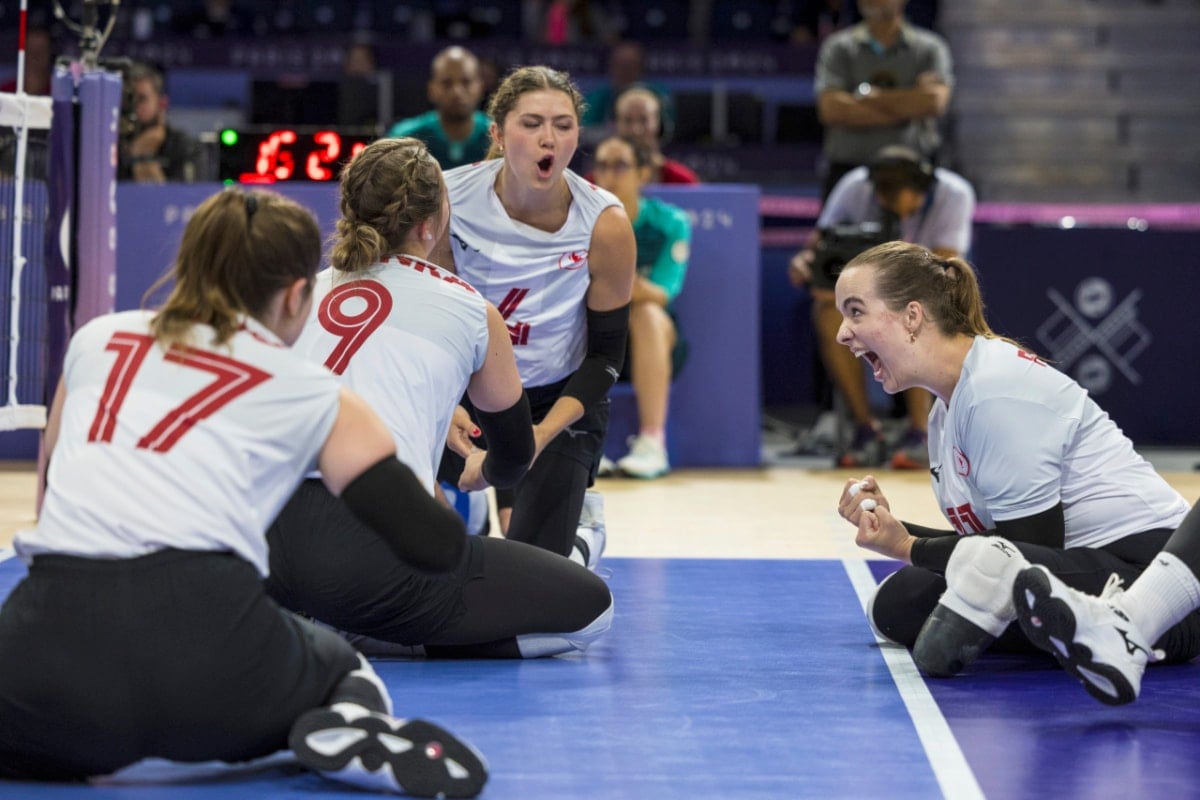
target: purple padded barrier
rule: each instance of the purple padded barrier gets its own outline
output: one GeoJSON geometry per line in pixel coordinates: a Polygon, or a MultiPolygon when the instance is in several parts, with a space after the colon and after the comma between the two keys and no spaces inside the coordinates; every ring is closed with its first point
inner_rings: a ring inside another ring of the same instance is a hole
{"type": "MultiPolygon", "coordinates": [[[[668,422],[668,450],[672,467],[752,467],[761,465],[761,415],[759,261],[759,187],[733,184],[712,184],[696,186],[654,186],[647,193],[684,208],[693,218],[693,237],[689,267],[683,288],[675,303],[680,330],[689,343],[689,358],[672,384],[668,422]]],[[[615,460],[627,451],[626,439],[638,432],[635,398],[629,385],[618,384],[611,393],[612,407],[606,454],[615,460]]]]}

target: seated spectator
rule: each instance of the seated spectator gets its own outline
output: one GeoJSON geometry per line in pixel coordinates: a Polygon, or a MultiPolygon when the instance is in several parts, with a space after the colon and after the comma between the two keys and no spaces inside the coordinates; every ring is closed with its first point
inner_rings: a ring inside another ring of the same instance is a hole
{"type": "Polygon", "coordinates": [[[389,137],[414,137],[424,142],[444,170],[484,160],[490,143],[488,116],[479,109],[483,93],[479,62],[474,54],[459,46],[451,46],[438,53],[431,63],[431,77],[427,86],[428,98],[434,109],[414,117],[397,122],[388,132],[389,137]]]}
{"type": "Polygon", "coordinates": [[[681,162],[666,157],[661,150],[661,141],[663,133],[662,105],[660,96],[649,88],[635,86],[623,92],[617,100],[616,113],[616,134],[634,141],[646,148],[651,154],[651,171],[649,183],[682,184],[699,184],[700,180],[696,173],[681,162]]]}
{"type": "Polygon", "coordinates": [[[338,124],[342,126],[366,127],[375,128],[378,124],[378,105],[379,89],[375,49],[369,41],[355,40],[348,45],[344,53],[338,89],[338,124]]]}
{"type": "Polygon", "coordinates": [[[616,121],[616,103],[619,96],[628,89],[637,86],[648,88],[657,94],[660,102],[660,115],[669,127],[674,121],[674,107],[669,89],[665,86],[646,80],[644,76],[645,53],[642,45],[634,41],[625,40],[614,43],[609,51],[607,61],[607,80],[584,95],[587,105],[581,123],[589,135],[589,141],[596,142],[611,134],[616,121]]]}
{"type": "MultiPolygon", "coordinates": [[[[849,468],[877,466],[885,461],[885,443],[881,424],[871,411],[862,363],[835,339],[843,318],[833,299],[836,273],[855,253],[844,253],[834,259],[831,246],[835,226],[857,226],[864,235],[870,223],[879,234],[894,226],[891,237],[922,245],[942,258],[965,257],[971,242],[975,195],[971,185],[958,174],[932,165],[910,148],[895,144],[879,151],[869,165],[851,170],[837,183],[823,207],[810,245],[795,256],[789,266],[789,277],[794,285],[808,284],[813,300],[813,322],[822,359],[833,383],[844,398],[856,430],[851,443],[838,457],[837,467],[849,468]]],[[[915,388],[905,391],[910,427],[890,457],[891,467],[899,469],[923,469],[929,466],[926,438],[932,398],[926,389],[915,388]]]]}
{"type": "Polygon", "coordinates": [[[637,247],[637,275],[633,289],[629,321],[628,352],[622,377],[632,381],[638,405],[639,433],[632,441],[629,454],[615,464],[627,476],[648,479],[660,477],[669,471],[666,434],[670,381],[686,359],[687,345],[679,335],[672,306],[683,285],[690,253],[691,223],[683,209],[658,199],[644,196],[641,190],[653,178],[652,152],[643,145],[626,138],[611,137],[598,144],[594,168],[596,184],[616,194],[633,223],[637,247]]]}
{"type": "Polygon", "coordinates": [[[119,148],[118,179],[135,181],[140,183],[193,182],[202,177],[198,173],[201,157],[200,145],[197,139],[186,132],[168,125],[167,114],[169,99],[165,92],[162,74],[148,65],[136,63],[128,74],[131,85],[132,108],[124,111],[133,119],[129,130],[122,135],[119,148]]]}
{"type": "Polygon", "coordinates": [[[561,45],[605,41],[607,31],[606,18],[599,5],[585,0],[544,0],[540,2],[526,4],[524,25],[528,39],[550,45],[561,45]]]}

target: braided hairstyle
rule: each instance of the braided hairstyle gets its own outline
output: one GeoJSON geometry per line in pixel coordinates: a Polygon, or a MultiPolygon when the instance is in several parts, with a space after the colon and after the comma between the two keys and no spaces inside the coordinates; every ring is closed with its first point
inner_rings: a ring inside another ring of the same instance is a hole
{"type": "Polygon", "coordinates": [[[339,217],[332,239],[330,262],[335,269],[351,273],[363,271],[401,251],[404,241],[415,226],[442,213],[445,188],[441,167],[422,141],[409,137],[378,139],[366,147],[343,169],[340,180],[339,217]]]}
{"type": "Polygon", "coordinates": [[[210,196],[196,210],[185,227],[175,265],[146,292],[147,298],[168,281],[174,280],[173,290],[151,321],[151,332],[162,346],[186,343],[195,324],[206,324],[216,330],[215,345],[225,344],[239,328],[245,315],[257,317],[267,309],[276,292],[293,284],[297,278],[313,279],[321,262],[322,247],[320,230],[310,210],[275,193],[261,190],[248,191],[234,187],[210,196]]]}

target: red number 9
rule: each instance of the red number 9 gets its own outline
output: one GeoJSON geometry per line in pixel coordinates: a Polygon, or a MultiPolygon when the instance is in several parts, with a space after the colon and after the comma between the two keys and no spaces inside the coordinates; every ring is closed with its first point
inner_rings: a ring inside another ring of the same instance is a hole
{"type": "Polygon", "coordinates": [[[384,286],[375,281],[359,280],[337,286],[323,299],[318,310],[318,320],[323,329],[340,338],[324,365],[338,375],[342,374],[353,356],[375,330],[385,321],[393,306],[392,297],[384,286]],[[360,309],[346,312],[346,304],[361,305],[360,309]]]}

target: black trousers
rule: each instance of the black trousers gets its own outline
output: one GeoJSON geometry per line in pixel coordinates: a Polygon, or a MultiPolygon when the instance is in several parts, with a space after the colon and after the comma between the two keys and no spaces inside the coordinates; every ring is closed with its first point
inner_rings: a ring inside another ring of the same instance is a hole
{"type": "MultiPolygon", "coordinates": [[[[549,443],[519,483],[510,490],[496,492],[500,507],[512,507],[512,513],[507,538],[512,541],[524,542],[563,556],[570,555],[573,546],[586,490],[593,484],[598,471],[608,427],[610,401],[606,397],[586,411],[584,415],[549,443]]],[[[566,380],[553,385],[526,389],[534,423],[541,421],[559,397],[566,380]]]]}
{"type": "Polygon", "coordinates": [[[283,606],[346,631],[401,645],[425,645],[428,655],[468,657],[517,657],[515,637],[535,633],[566,633],[584,629],[611,606],[612,598],[605,582],[587,569],[562,557],[522,543],[489,537],[470,536],[464,558],[451,574],[431,576],[416,571],[398,559],[382,539],[356,517],[317,480],[304,481],[267,532],[271,572],[266,582],[267,591],[283,606]]]}
{"type": "MultiPolygon", "coordinates": [[[[1090,547],[1059,549],[1018,542],[1013,544],[1032,564],[1041,564],[1070,587],[1099,596],[1110,575],[1117,573],[1128,586],[1138,577],[1167,541],[1170,531],[1157,530],[1132,535],[1099,548],[1090,547]]],[[[905,566],[888,578],[878,589],[872,605],[872,617],[876,628],[893,640],[909,647],[913,646],[924,622],[933,611],[947,586],[944,575],[919,567],[905,566]]],[[[1183,663],[1200,654],[1200,612],[1194,612],[1168,631],[1154,645],[1166,652],[1165,663],[1183,663]]],[[[1042,652],[1023,635],[1018,625],[1011,625],[991,648],[1001,652],[1042,652]]]]}
{"type": "Polygon", "coordinates": [[[265,595],[257,570],[239,557],[225,553],[167,550],[134,559],[104,560],[51,555],[35,556],[28,575],[13,591],[0,612],[0,776],[21,779],[76,780],[112,772],[144,758],[156,757],[186,762],[217,760],[241,762],[286,749],[288,732],[299,714],[324,704],[343,677],[358,666],[358,655],[341,637],[289,615],[265,595]]]}

